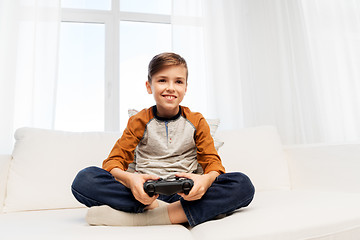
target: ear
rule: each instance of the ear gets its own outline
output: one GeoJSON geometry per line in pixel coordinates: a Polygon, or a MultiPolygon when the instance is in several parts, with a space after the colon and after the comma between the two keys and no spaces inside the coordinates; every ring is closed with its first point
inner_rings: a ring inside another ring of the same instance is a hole
{"type": "Polygon", "coordinates": [[[151,84],[148,82],[150,81],[146,81],[146,86],[148,94],[152,94],[151,84]]]}

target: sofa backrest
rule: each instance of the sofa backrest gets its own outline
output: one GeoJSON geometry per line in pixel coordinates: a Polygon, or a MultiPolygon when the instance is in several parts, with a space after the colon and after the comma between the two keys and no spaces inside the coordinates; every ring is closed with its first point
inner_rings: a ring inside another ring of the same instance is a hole
{"type": "MultiPolygon", "coordinates": [[[[96,166],[101,167],[102,161],[107,157],[115,143],[122,133],[106,132],[95,132],[79,133],[29,128],[21,128],[16,131],[15,136],[16,141],[13,152],[9,171],[7,178],[7,190],[4,208],[4,212],[64,208],[71,208],[82,207],[71,194],[71,183],[78,172],[82,169],[89,166],[96,166]]],[[[217,132],[216,137],[225,143],[220,149],[219,153],[227,171],[240,171],[248,175],[252,180],[257,190],[289,189],[290,185],[287,164],[278,133],[274,127],[265,126],[232,131],[217,132]]],[[[4,171],[8,168],[0,168],[4,171]]],[[[3,165],[8,166],[8,162],[3,165]]],[[[6,176],[2,173],[1,177],[6,176]]]]}
{"type": "Polygon", "coordinates": [[[16,142],[13,151],[7,186],[7,191],[4,208],[4,212],[62,208],[73,208],[82,206],[76,201],[71,192],[71,183],[78,172],[82,169],[89,166],[97,166],[101,167],[102,162],[108,155],[117,140],[121,135],[120,133],[100,132],[77,133],[29,128],[21,128],[16,131],[15,136],[16,142]]]}
{"type": "Polygon", "coordinates": [[[224,145],[220,148],[219,153],[227,172],[236,171],[242,172],[249,176],[253,183],[257,191],[267,190],[290,189],[290,180],[287,159],[278,133],[276,128],[272,126],[262,126],[258,127],[246,128],[240,130],[218,131],[216,136],[224,142],[224,145]]]}
{"type": "Polygon", "coordinates": [[[4,212],[3,211],[4,202],[5,198],[6,188],[7,181],[9,168],[11,159],[11,155],[0,155],[0,213],[4,212]]]}

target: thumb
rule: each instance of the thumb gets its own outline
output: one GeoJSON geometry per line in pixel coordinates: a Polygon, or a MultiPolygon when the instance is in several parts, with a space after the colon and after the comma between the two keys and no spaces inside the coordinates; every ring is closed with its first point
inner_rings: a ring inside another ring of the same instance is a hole
{"type": "Polygon", "coordinates": [[[146,174],[145,176],[144,174],[145,180],[157,180],[160,178],[158,176],[154,175],[150,175],[146,174]]]}
{"type": "Polygon", "coordinates": [[[178,173],[174,176],[178,177],[182,177],[191,179],[192,175],[190,173],[186,173],[182,172],[184,173],[178,173]]]}

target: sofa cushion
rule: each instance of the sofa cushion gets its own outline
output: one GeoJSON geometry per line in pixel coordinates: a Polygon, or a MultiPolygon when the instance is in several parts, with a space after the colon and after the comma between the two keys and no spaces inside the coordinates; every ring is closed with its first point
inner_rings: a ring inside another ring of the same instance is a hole
{"type": "Polygon", "coordinates": [[[86,209],[72,209],[20,212],[4,214],[0,214],[0,230],[2,239],[72,239],[76,240],[83,239],[103,239],[117,237],[124,239],[149,239],[166,240],[170,239],[223,240],[258,240],[269,239],[288,240],[293,239],[332,240],[357,239],[360,234],[360,213],[359,208],[360,194],[311,191],[266,191],[258,192],[249,207],[241,209],[226,218],[211,221],[198,225],[189,231],[181,225],[138,227],[120,227],[90,226],[86,224],[85,219],[86,209]]]}
{"type": "Polygon", "coordinates": [[[191,230],[194,239],[203,240],[235,239],[240,240],[261,240],[266,239],[289,240],[305,239],[312,240],[330,240],[359,239],[360,233],[360,194],[331,192],[309,191],[293,191],[279,190],[277,191],[267,191],[257,192],[253,201],[249,207],[241,209],[229,216],[220,220],[211,221],[198,225],[191,230]]]}
{"type": "Polygon", "coordinates": [[[220,148],[219,153],[227,172],[236,171],[242,172],[249,176],[253,183],[257,191],[265,190],[286,189],[290,189],[290,184],[287,161],[285,153],[283,150],[279,135],[275,127],[269,126],[259,126],[261,127],[243,128],[245,129],[218,132],[217,136],[224,141],[224,145],[220,148]]]}
{"type": "Polygon", "coordinates": [[[4,214],[0,214],[0,223],[1,239],[8,240],[19,239],[34,240],[82,240],[119,239],[132,239],[136,240],[140,239],[153,240],[191,240],[192,236],[188,229],[181,225],[131,227],[116,227],[94,226],[89,226],[85,221],[86,209],[72,209],[50,210],[23,212],[19,212],[4,214]]]}
{"type": "Polygon", "coordinates": [[[10,167],[4,211],[7,212],[27,210],[49,209],[62,208],[71,208],[81,206],[72,195],[71,190],[71,184],[78,171],[89,166],[101,166],[102,162],[108,155],[116,141],[120,137],[121,133],[99,133],[95,132],[83,133],[78,133],[28,128],[21,128],[16,131],[15,136],[16,141],[12,155],[13,159],[10,167]]]}

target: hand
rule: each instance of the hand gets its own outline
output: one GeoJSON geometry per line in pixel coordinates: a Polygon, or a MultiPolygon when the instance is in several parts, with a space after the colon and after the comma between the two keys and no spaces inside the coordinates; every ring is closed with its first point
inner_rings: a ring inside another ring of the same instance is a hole
{"type": "Polygon", "coordinates": [[[155,201],[158,197],[159,196],[158,194],[151,197],[144,191],[143,187],[144,183],[148,180],[157,180],[160,178],[154,175],[142,174],[131,174],[133,175],[128,181],[128,186],[131,190],[136,200],[137,200],[145,205],[149,205],[155,201]]]}
{"type": "Polygon", "coordinates": [[[182,177],[191,179],[194,181],[194,185],[188,195],[187,195],[183,193],[177,193],[187,201],[192,201],[197,200],[202,198],[202,197],[215,180],[219,173],[213,171],[206,174],[202,175],[187,173],[180,173],[175,175],[178,177],[182,177]]]}
{"type": "Polygon", "coordinates": [[[131,190],[136,200],[137,200],[145,205],[150,205],[157,199],[158,195],[154,195],[153,197],[149,197],[145,192],[143,188],[143,184],[148,180],[157,180],[160,178],[154,175],[141,174],[126,172],[119,168],[113,168],[110,172],[115,178],[125,186],[131,190]]]}

